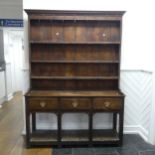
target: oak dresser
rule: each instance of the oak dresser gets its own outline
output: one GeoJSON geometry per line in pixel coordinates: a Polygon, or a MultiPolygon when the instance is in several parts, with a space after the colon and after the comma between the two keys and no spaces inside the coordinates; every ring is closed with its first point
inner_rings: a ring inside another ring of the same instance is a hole
{"type": "Polygon", "coordinates": [[[123,123],[124,101],[124,94],[119,90],[120,74],[121,37],[122,21],[123,11],[66,11],[34,10],[24,10],[28,13],[29,33],[29,40],[30,86],[30,90],[25,94],[26,114],[26,141],[27,147],[38,146],[58,146],[58,147],[74,145],[86,145],[90,146],[95,145],[111,144],[121,145],[123,136],[123,123]],[[67,113],[84,113],[88,116],[87,129],[65,130],[62,126],[62,117],[67,113]],[[56,115],[57,121],[57,129],[53,130],[41,130],[37,128],[37,124],[36,117],[37,113],[52,113],[56,115]],[[97,113],[108,113],[111,115],[112,125],[107,129],[95,129],[93,125],[94,123],[94,115],[97,113]]]}

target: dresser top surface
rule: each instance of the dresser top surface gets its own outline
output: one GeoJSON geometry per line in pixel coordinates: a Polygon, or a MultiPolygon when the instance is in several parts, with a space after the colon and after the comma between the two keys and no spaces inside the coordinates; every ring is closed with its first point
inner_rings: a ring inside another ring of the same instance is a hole
{"type": "Polygon", "coordinates": [[[97,10],[98,11],[92,10],[94,11],[86,10],[37,10],[29,9],[25,9],[25,11],[29,14],[63,14],[61,13],[66,14],[84,14],[91,15],[89,14],[104,15],[122,15],[126,12],[124,11],[109,11],[111,10],[107,11],[97,10]]]}
{"type": "Polygon", "coordinates": [[[104,20],[111,20],[120,21],[122,17],[125,12],[126,11],[93,11],[75,10],[29,10],[25,9],[26,13],[28,14],[30,19],[41,20],[59,20],[84,20],[88,21],[94,20],[98,21],[97,20],[101,21],[104,20]]]}
{"type": "Polygon", "coordinates": [[[26,96],[39,97],[55,97],[53,96],[60,97],[96,97],[94,96],[99,97],[123,97],[124,95],[123,93],[118,90],[119,91],[115,90],[117,91],[113,90],[103,91],[42,91],[36,90],[33,90],[29,91],[26,95],[26,96]]]}

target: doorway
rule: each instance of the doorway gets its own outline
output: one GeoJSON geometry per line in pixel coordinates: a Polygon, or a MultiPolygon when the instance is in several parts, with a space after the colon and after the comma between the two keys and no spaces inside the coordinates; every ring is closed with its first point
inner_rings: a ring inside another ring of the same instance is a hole
{"type": "Polygon", "coordinates": [[[3,30],[4,34],[4,54],[6,66],[5,75],[5,89],[6,100],[10,100],[15,92],[19,91],[23,91],[23,54],[24,56],[23,42],[24,34],[23,29],[11,29],[7,28],[3,30]]]}

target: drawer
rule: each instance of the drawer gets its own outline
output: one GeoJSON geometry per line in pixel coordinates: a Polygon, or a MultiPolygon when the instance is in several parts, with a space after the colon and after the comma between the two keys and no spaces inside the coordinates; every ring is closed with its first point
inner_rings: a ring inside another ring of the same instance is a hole
{"type": "Polygon", "coordinates": [[[79,98],[63,98],[61,101],[61,108],[65,110],[86,110],[90,108],[91,107],[90,104],[90,99],[86,98],[81,98],[83,99],[79,98]]]}
{"type": "Polygon", "coordinates": [[[93,108],[97,110],[118,110],[122,108],[123,106],[123,99],[119,98],[95,98],[93,104],[93,108]]]}
{"type": "Polygon", "coordinates": [[[58,102],[57,98],[53,98],[49,99],[45,98],[30,98],[32,99],[28,99],[28,106],[30,110],[41,110],[39,111],[46,110],[53,110],[58,108],[58,102]]]}

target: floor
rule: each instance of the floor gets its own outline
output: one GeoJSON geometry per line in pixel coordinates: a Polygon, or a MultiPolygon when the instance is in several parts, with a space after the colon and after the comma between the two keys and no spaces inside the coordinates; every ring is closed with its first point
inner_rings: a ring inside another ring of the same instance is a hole
{"type": "Polygon", "coordinates": [[[23,130],[24,121],[23,116],[23,108],[22,95],[19,91],[18,93],[16,93],[14,97],[10,102],[6,102],[2,108],[0,108],[0,155],[51,155],[52,149],[40,149],[42,148],[34,149],[26,149],[23,137],[21,134],[23,130]]]}
{"type": "Polygon", "coordinates": [[[0,110],[0,155],[155,155],[155,146],[146,143],[140,136],[136,135],[124,135],[124,142],[123,147],[109,147],[89,148],[74,148],[66,149],[68,148],[62,149],[53,149],[53,150],[49,148],[45,149],[41,148],[27,149],[26,150],[23,136],[21,134],[23,130],[24,121],[23,116],[23,108],[22,95],[19,91],[10,102],[6,102],[2,108],[0,110]]]}
{"type": "Polygon", "coordinates": [[[105,147],[87,148],[71,148],[57,149],[53,149],[53,155],[155,155],[155,146],[151,145],[147,143],[138,135],[124,135],[124,142],[122,147],[105,147]]]}

